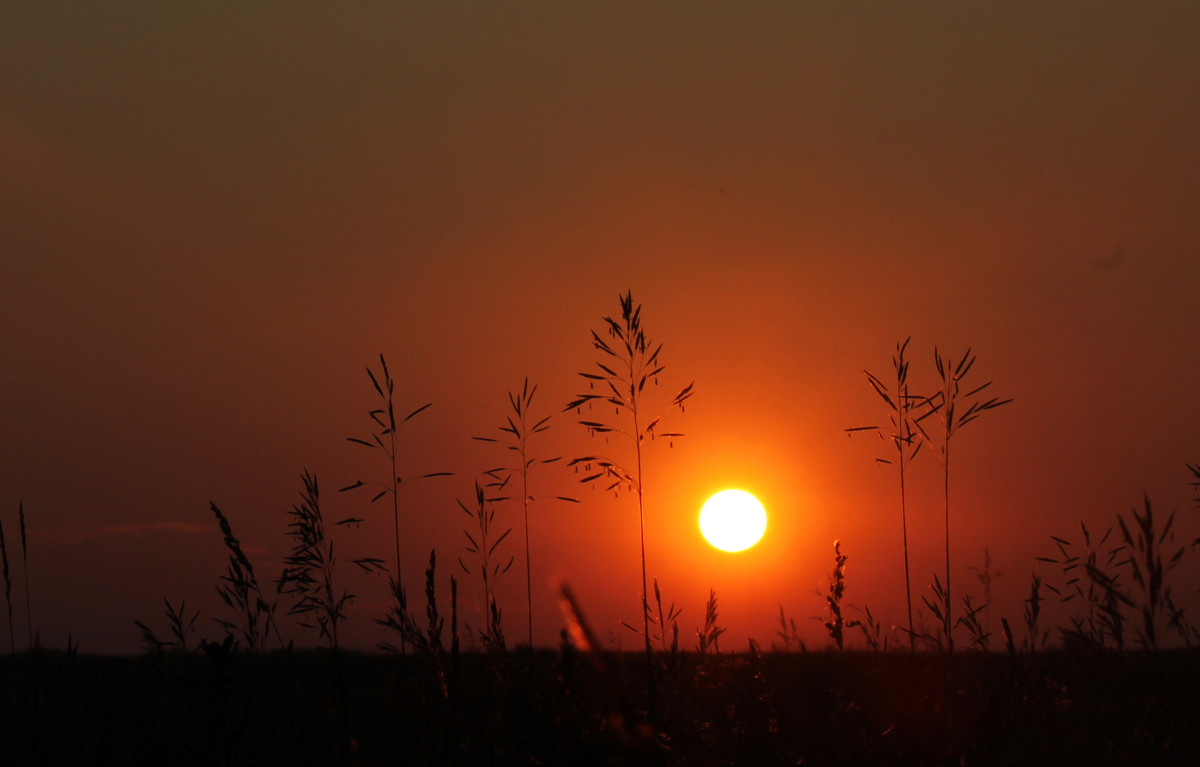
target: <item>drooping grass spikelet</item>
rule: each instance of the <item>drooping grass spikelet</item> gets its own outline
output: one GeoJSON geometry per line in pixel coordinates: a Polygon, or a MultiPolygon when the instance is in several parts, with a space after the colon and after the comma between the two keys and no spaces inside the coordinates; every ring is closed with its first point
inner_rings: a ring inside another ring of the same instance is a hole
{"type": "Polygon", "coordinates": [[[268,636],[273,630],[282,648],[284,644],[274,620],[274,606],[267,601],[260,587],[249,559],[244,552],[238,539],[234,536],[228,519],[215,503],[210,503],[210,508],[217,520],[229,555],[226,573],[220,579],[217,590],[223,602],[239,614],[240,624],[218,618],[217,623],[231,633],[237,630],[249,650],[260,650],[264,648],[268,636]]]}

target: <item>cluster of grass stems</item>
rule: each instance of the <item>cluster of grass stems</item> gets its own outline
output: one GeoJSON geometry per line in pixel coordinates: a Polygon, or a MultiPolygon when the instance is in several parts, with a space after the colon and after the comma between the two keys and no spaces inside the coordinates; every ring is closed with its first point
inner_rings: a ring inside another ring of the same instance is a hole
{"type": "MultiPolygon", "coordinates": [[[[148,715],[162,724],[178,715],[193,719],[195,736],[167,746],[158,738],[114,747],[123,758],[140,758],[159,747],[171,763],[290,761],[297,763],[567,763],[833,763],[842,761],[835,747],[794,727],[797,718],[810,717],[824,735],[856,744],[852,758],[895,763],[938,763],[975,754],[1022,717],[1042,716],[1061,724],[1088,688],[1069,669],[1035,661],[1050,645],[1043,604],[1054,596],[1072,612],[1058,634],[1065,652],[1096,658],[1133,646],[1156,655],[1168,640],[1191,648],[1200,638],[1179,602],[1171,575],[1200,540],[1176,541],[1176,514],[1157,515],[1149,498],[1098,535],[1081,523],[1077,540],[1053,536],[1054,554],[1036,558],[1051,574],[1033,572],[1018,637],[1007,617],[1000,617],[1005,653],[992,655],[990,612],[995,571],[989,551],[975,573],[983,595],[952,600],[950,462],[952,439],[964,426],[1012,400],[982,396],[991,382],[969,388],[963,383],[976,361],[970,350],[954,361],[933,350],[937,389],[919,394],[909,384],[908,340],[897,344],[888,379],[866,372],[868,383],[885,405],[889,423],[846,430],[876,432],[889,447],[879,462],[897,468],[907,625],[894,628],[846,601],[848,556],[837,540],[821,622],[835,650],[846,651],[857,628],[867,653],[812,654],[780,604],[776,643],[766,655],[752,639],[744,652],[723,650],[717,593],[711,588],[691,650],[680,646],[680,608],[664,602],[657,578],[650,579],[646,543],[646,450],[652,440],[683,437],[660,426],[667,411],[682,410],[694,392],[692,383],[655,405],[646,399],[664,371],[662,344],[650,341],[639,306],[629,292],[590,340],[600,359],[581,375],[590,387],[566,404],[589,434],[604,441],[604,449],[565,461],[536,451],[552,417],[534,415],[536,384],[508,392],[509,411],[495,436],[474,437],[501,448],[506,461],[479,474],[470,501],[457,503],[470,520],[458,568],[483,588],[483,624],[473,632],[459,614],[459,581],[450,574],[448,615],[440,604],[436,549],[430,552],[424,580],[424,616],[411,611],[401,571],[402,488],[408,482],[450,475],[442,470],[401,477],[399,429],[431,404],[397,415],[395,382],[383,354],[367,374],[376,398],[369,437],[348,439],[383,456],[386,478],[356,480],[341,491],[369,491],[371,503],[390,498],[395,561],[362,555],[339,562],[334,543],[366,522],[358,516],[327,522],[316,476],[304,471],[299,501],[287,513],[291,549],[276,580],[262,582],[223,510],[210,504],[229,558],[215,589],[226,611],[208,622],[184,600],[164,599],[165,632],[135,620],[147,649],[144,688],[171,704],[148,715]],[[606,649],[584,617],[584,607],[565,583],[559,596],[564,626],[558,650],[534,650],[531,509],[543,501],[580,503],[576,498],[538,494],[536,471],[557,465],[574,468],[582,483],[633,496],[638,516],[642,625],[621,622],[642,639],[642,653],[625,655],[606,649]],[[941,468],[945,566],[921,601],[938,628],[914,620],[908,533],[911,508],[908,473],[925,444],[936,450],[941,468]],[[340,636],[355,596],[342,587],[344,566],[388,576],[391,603],[377,623],[393,638],[378,644],[392,664],[384,675],[370,669],[380,660],[342,650],[340,636]],[[509,527],[497,522],[497,512],[510,506],[519,511],[524,545],[527,653],[520,661],[508,648],[495,583],[514,566],[509,527]],[[317,636],[322,652],[296,649],[280,625],[285,617],[317,636]],[[979,660],[972,666],[937,664],[955,652],[956,629],[979,660]],[[485,652],[462,653],[462,626],[485,652]],[[888,652],[895,634],[906,639],[907,653],[888,652]],[[317,711],[299,702],[307,696],[330,703],[317,711]],[[640,675],[642,695],[631,695],[630,682],[640,675]],[[917,655],[918,645],[939,652],[917,655]]],[[[11,655],[16,651],[9,545],[0,518],[0,539],[11,655]]],[[[18,511],[30,656],[37,647],[30,604],[27,538],[23,504],[18,511]]],[[[55,747],[46,733],[37,729],[22,757],[40,757],[55,747]]],[[[1136,694],[1138,667],[1107,667],[1136,694]]],[[[43,717],[47,679],[27,684],[39,697],[29,716],[43,717]]],[[[1200,661],[1190,655],[1182,679],[1200,679],[1200,661]]],[[[1200,490],[1200,465],[1187,467],[1200,490]]],[[[1010,764],[1038,752],[1016,751],[1010,764]]]]}

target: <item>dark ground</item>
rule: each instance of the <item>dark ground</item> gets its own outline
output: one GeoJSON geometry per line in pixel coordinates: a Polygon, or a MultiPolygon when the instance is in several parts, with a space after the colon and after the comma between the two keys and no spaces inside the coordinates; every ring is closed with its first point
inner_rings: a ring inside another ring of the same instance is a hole
{"type": "Polygon", "coordinates": [[[656,727],[647,726],[645,669],[640,653],[610,657],[603,664],[570,651],[536,653],[516,649],[496,658],[466,653],[457,662],[445,657],[342,654],[344,693],[339,695],[333,654],[313,650],[259,655],[215,650],[115,658],[39,653],[0,658],[0,764],[182,764],[741,765],[1101,765],[1200,764],[1200,653],[1193,650],[1150,653],[931,654],[832,652],[661,656],[657,661],[656,727]]]}

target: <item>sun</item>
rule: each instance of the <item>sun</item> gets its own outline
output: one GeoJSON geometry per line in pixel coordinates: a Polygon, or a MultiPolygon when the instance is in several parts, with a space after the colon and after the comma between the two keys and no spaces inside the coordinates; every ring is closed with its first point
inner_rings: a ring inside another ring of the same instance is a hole
{"type": "Polygon", "coordinates": [[[731,552],[743,551],[759,541],[765,532],[767,517],[764,507],[752,494],[741,490],[730,489],[716,493],[702,507],[699,519],[700,529],[707,541],[716,548],[731,552]]]}

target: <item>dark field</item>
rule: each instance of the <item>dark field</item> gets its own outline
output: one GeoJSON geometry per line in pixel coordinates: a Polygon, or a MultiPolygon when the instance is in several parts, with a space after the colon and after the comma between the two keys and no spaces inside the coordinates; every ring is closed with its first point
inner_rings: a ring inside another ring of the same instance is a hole
{"type": "Polygon", "coordinates": [[[333,654],[313,651],[228,655],[211,651],[112,658],[45,653],[0,659],[3,725],[0,764],[366,764],[558,765],[621,764],[740,765],[913,764],[1023,765],[1196,764],[1200,757],[1200,654],[1192,650],[1149,653],[1044,652],[1033,655],[962,653],[956,655],[846,652],[682,655],[658,658],[655,727],[648,726],[642,654],[593,659],[567,651],[537,653],[531,671],[528,651],[516,650],[495,658],[473,653],[440,659],[342,653],[345,692],[339,693],[333,654]]]}

